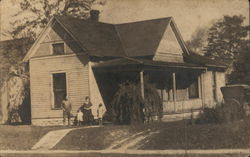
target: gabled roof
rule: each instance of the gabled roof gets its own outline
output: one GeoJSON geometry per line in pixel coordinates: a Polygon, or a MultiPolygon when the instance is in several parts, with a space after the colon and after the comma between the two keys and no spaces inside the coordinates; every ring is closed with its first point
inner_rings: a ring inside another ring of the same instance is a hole
{"type": "MultiPolygon", "coordinates": [[[[120,24],[111,24],[86,20],[77,19],[72,17],[66,16],[56,16],[57,21],[63,25],[72,35],[76,37],[80,43],[86,50],[89,55],[94,56],[125,56],[129,57],[154,55],[159,44],[166,29],[170,24],[173,19],[172,17],[142,21],[120,24]]],[[[178,33],[176,36],[180,36],[178,33]]]]}
{"type": "Polygon", "coordinates": [[[112,24],[94,21],[89,19],[90,20],[85,20],[79,19],[69,16],[56,16],[51,19],[49,23],[43,31],[38,39],[26,56],[25,55],[24,61],[28,61],[28,60],[32,55],[32,50],[38,42],[39,39],[53,22],[56,21],[77,41],[82,48],[89,56],[106,57],[137,57],[152,56],[155,54],[158,47],[167,28],[167,27],[171,27],[184,53],[184,58],[186,63],[196,64],[198,66],[213,67],[226,68],[226,64],[205,57],[192,52],[188,51],[176,25],[172,17],[168,17],[164,18],[141,21],[128,23],[118,24],[112,24]]]}
{"type": "MultiPolygon", "coordinates": [[[[174,27],[174,32],[184,52],[188,53],[184,43],[178,30],[176,27],[172,17],[169,17],[157,19],[142,21],[120,24],[111,24],[87,20],[78,19],[70,16],[56,16],[50,21],[56,21],[61,24],[61,26],[65,28],[66,31],[70,33],[72,37],[76,39],[79,44],[85,51],[89,56],[112,57],[128,57],[145,56],[154,55],[165,31],[167,27],[174,27]]],[[[28,60],[32,53],[30,51],[24,59],[24,62],[28,60]]]]}
{"type": "Polygon", "coordinates": [[[125,55],[123,50],[117,33],[114,25],[105,23],[90,21],[92,20],[84,20],[75,18],[68,16],[56,16],[55,19],[67,30],[76,38],[79,43],[86,51],[89,55],[98,56],[123,56],[125,55]]]}
{"type": "Polygon", "coordinates": [[[167,18],[156,19],[144,21],[135,22],[131,23],[119,24],[115,25],[116,30],[118,35],[119,35],[123,48],[127,56],[132,57],[139,56],[143,56],[154,55],[158,47],[166,29],[170,23],[172,18],[171,17],[167,17],[167,18]]]}

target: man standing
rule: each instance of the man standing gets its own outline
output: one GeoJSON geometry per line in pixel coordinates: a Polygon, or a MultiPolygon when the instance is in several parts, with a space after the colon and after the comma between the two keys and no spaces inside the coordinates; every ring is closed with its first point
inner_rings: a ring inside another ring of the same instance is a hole
{"type": "Polygon", "coordinates": [[[68,120],[68,126],[70,126],[71,125],[70,120],[71,116],[71,112],[72,106],[70,101],[69,101],[67,96],[63,99],[62,103],[63,115],[63,122],[65,126],[66,121],[66,117],[68,120]]]}

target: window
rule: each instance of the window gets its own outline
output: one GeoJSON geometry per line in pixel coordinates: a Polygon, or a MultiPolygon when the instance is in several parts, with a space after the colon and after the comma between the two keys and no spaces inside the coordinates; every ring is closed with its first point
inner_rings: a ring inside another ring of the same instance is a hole
{"type": "Polygon", "coordinates": [[[187,86],[188,82],[187,84],[188,80],[187,82],[188,79],[187,74],[183,73],[177,73],[176,76],[176,101],[183,101],[188,99],[188,90],[187,92],[188,84],[187,86]]]}
{"type": "Polygon", "coordinates": [[[198,82],[198,78],[196,78],[191,84],[188,89],[189,94],[189,98],[199,98],[199,89],[198,82]]]}
{"type": "Polygon", "coordinates": [[[64,43],[55,43],[57,44],[52,44],[53,50],[53,54],[56,55],[64,54],[64,43]]]}
{"type": "Polygon", "coordinates": [[[52,79],[53,83],[53,108],[56,109],[60,109],[61,107],[61,105],[62,101],[67,94],[66,83],[66,73],[54,73],[53,75],[52,73],[53,81],[52,79]]]}

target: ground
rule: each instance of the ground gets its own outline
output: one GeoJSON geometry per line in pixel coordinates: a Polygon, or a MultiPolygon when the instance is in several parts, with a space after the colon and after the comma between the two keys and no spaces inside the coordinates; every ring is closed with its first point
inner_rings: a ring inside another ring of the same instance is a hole
{"type": "MultiPolygon", "coordinates": [[[[83,127],[72,131],[63,138],[53,149],[56,150],[70,150],[74,151],[81,150],[95,150],[128,149],[153,150],[180,149],[223,149],[221,148],[233,149],[237,148],[246,149],[250,148],[250,118],[228,124],[214,124],[192,125],[187,121],[182,121],[163,123],[155,123],[147,125],[136,125],[132,126],[124,125],[106,125],[102,127],[88,128],[83,127]]],[[[25,126],[16,126],[0,125],[0,150],[29,150],[43,135],[52,130],[65,129],[65,127],[51,127],[25,126]]],[[[150,155],[119,154],[87,153],[80,152],[69,155],[73,157],[83,156],[90,157],[108,157],[118,156],[122,157],[128,156],[149,157],[150,155]]],[[[229,154],[211,155],[201,155],[207,157],[212,157],[216,156],[221,157],[246,156],[250,154],[229,154]]],[[[39,156],[56,156],[63,157],[68,154],[58,153],[56,154],[44,154],[39,156]]],[[[12,157],[18,154],[6,153],[2,152],[0,156],[5,157],[12,157]]],[[[19,156],[37,156],[35,153],[31,154],[24,152],[17,155],[19,156]]],[[[183,157],[186,155],[165,155],[152,155],[158,157],[166,156],[183,157]]],[[[189,154],[188,156],[198,157],[201,154],[189,154]]]]}
{"type": "Polygon", "coordinates": [[[64,128],[62,126],[46,127],[35,126],[23,125],[12,126],[10,125],[0,125],[0,150],[27,150],[31,148],[38,140],[48,132],[52,130],[56,130],[64,128]]]}
{"type": "MultiPolygon", "coordinates": [[[[126,126],[116,126],[112,125],[99,128],[91,128],[87,130],[83,130],[81,129],[72,131],[65,137],[56,145],[55,149],[85,150],[96,150],[107,149],[112,144],[116,141],[120,141],[126,138],[131,137],[137,133],[141,133],[142,138],[136,143],[137,149],[153,150],[176,149],[201,149],[244,148],[250,148],[250,119],[244,119],[246,120],[238,121],[233,123],[227,124],[212,124],[194,125],[190,125],[188,121],[184,121],[163,123],[157,123],[148,125],[126,126]]],[[[122,148],[130,142],[128,139],[125,143],[120,142],[121,146],[117,143],[117,148],[122,148]]],[[[138,137],[139,136],[133,137],[133,141],[138,137]]]]}

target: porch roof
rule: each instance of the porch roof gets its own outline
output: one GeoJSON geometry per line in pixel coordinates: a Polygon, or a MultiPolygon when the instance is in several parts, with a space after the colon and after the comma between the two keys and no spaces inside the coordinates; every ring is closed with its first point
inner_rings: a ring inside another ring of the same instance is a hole
{"type": "Polygon", "coordinates": [[[187,55],[184,55],[184,57],[186,61],[186,62],[190,62],[193,63],[207,67],[213,67],[225,69],[227,68],[227,64],[221,61],[216,60],[208,58],[199,54],[189,51],[191,52],[187,55]]]}
{"type": "Polygon", "coordinates": [[[104,69],[106,70],[110,68],[114,69],[118,68],[122,68],[124,69],[129,68],[142,69],[147,69],[154,68],[160,70],[168,70],[165,68],[170,68],[170,69],[174,68],[189,69],[205,70],[208,68],[201,66],[197,65],[188,63],[179,63],[169,62],[155,61],[147,59],[143,59],[125,58],[117,58],[119,59],[115,59],[107,61],[96,63],[94,63],[92,67],[95,69],[104,69]]]}

